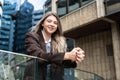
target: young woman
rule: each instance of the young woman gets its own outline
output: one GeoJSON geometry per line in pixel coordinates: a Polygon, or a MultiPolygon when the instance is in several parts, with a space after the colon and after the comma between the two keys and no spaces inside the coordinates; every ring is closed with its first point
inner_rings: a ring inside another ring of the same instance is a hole
{"type": "Polygon", "coordinates": [[[63,80],[63,71],[64,67],[76,67],[77,63],[81,62],[84,58],[84,51],[80,48],[78,47],[73,49],[72,51],[68,52],[66,51],[67,47],[65,38],[63,36],[62,32],[62,28],[59,17],[54,13],[50,12],[46,14],[35,27],[34,30],[34,31],[27,33],[25,41],[26,45],[27,54],[41,58],[45,59],[47,61],[39,61],[39,74],[38,74],[40,79],[37,80],[63,80]]]}

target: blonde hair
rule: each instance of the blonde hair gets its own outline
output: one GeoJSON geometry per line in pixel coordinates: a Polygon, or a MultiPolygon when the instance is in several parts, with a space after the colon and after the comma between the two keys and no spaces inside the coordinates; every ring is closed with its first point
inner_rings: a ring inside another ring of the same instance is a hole
{"type": "Polygon", "coordinates": [[[56,37],[55,41],[52,42],[53,46],[52,44],[52,50],[54,53],[61,52],[66,52],[67,47],[65,38],[61,36],[60,38],[60,36],[56,36],[56,37]]]}
{"type": "Polygon", "coordinates": [[[66,42],[66,40],[64,36],[63,36],[61,23],[59,18],[57,14],[52,12],[47,12],[49,13],[46,13],[42,19],[37,23],[39,24],[36,24],[35,28],[34,26],[34,30],[36,33],[43,29],[43,28],[42,24],[46,18],[52,15],[53,16],[55,16],[58,22],[58,26],[57,24],[58,27],[56,31],[56,33],[55,31],[52,35],[52,50],[53,54],[57,53],[57,52],[61,53],[62,52],[66,52],[67,47],[66,42]]]}

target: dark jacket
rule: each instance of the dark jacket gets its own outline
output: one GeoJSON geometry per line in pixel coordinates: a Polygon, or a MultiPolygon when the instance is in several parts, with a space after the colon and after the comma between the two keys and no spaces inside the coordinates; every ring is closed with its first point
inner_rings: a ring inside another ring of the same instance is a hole
{"type": "MultiPolygon", "coordinates": [[[[63,61],[64,55],[66,53],[58,53],[54,54],[50,53],[46,53],[46,51],[45,42],[41,31],[37,32],[39,33],[31,32],[27,33],[25,41],[26,45],[26,50],[28,55],[30,55],[45,59],[47,61],[41,60],[39,58],[38,63],[36,63],[38,68],[37,73],[38,73],[37,77],[40,78],[36,80],[46,80],[46,66],[47,64],[51,64],[51,75],[50,73],[51,77],[51,80],[64,80],[62,79],[63,77],[64,69],[65,65],[67,67],[76,67],[76,63],[74,62],[69,61],[71,60],[63,61]]],[[[32,78],[27,80],[34,80],[33,77],[34,76],[36,76],[32,73],[36,70],[35,69],[31,69],[32,68],[36,68],[33,66],[34,64],[29,65],[33,67],[29,67],[28,65],[28,67],[25,71],[25,76],[26,80],[28,79],[26,78],[32,78]],[[31,72],[30,70],[31,70],[33,71],[31,72]],[[27,76],[28,75],[30,76],[27,76]]]]}

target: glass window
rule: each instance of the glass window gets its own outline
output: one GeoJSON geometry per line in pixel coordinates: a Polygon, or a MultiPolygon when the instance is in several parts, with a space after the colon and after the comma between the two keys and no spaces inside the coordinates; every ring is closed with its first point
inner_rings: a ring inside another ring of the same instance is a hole
{"type": "Polygon", "coordinates": [[[57,5],[58,9],[58,14],[60,17],[66,14],[67,12],[67,8],[66,1],[68,0],[58,0],[58,7],[57,5]]]}
{"type": "Polygon", "coordinates": [[[92,1],[94,0],[80,0],[83,2],[81,4],[82,6],[87,4],[92,1]]]}
{"type": "Polygon", "coordinates": [[[60,17],[72,11],[77,9],[82,6],[87,4],[92,1],[94,0],[58,0],[57,3],[57,8],[58,12],[57,10],[59,17],[60,17]]]}
{"type": "Polygon", "coordinates": [[[66,40],[67,44],[67,51],[70,51],[74,48],[75,44],[75,40],[71,38],[67,38],[66,40]]]}
{"type": "Polygon", "coordinates": [[[51,7],[47,7],[46,9],[45,7],[45,13],[46,13],[52,10],[52,8],[51,7]]]}
{"type": "Polygon", "coordinates": [[[69,1],[68,5],[69,3],[68,12],[70,12],[78,8],[79,8],[79,4],[80,0],[69,0],[69,1]]]}
{"type": "Polygon", "coordinates": [[[119,3],[120,1],[120,0],[107,0],[107,5],[111,5],[117,3],[119,3]]]}

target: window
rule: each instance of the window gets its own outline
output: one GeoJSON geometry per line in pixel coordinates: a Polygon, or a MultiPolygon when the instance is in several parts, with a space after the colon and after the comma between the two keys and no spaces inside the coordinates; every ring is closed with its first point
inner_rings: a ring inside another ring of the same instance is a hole
{"type": "Polygon", "coordinates": [[[120,1],[120,0],[105,0],[107,1],[107,5],[112,5],[116,3],[119,3],[120,1]]]}
{"type": "Polygon", "coordinates": [[[67,12],[67,0],[58,0],[58,7],[57,5],[58,9],[58,14],[60,17],[66,14],[67,12]]]}
{"type": "Polygon", "coordinates": [[[69,3],[68,12],[70,12],[78,8],[79,8],[80,4],[79,6],[79,1],[81,0],[69,0],[69,3]]]}
{"type": "Polygon", "coordinates": [[[66,39],[67,45],[67,51],[71,51],[74,47],[75,46],[75,42],[74,39],[68,38],[66,39]]]}
{"type": "Polygon", "coordinates": [[[82,6],[87,4],[92,1],[94,0],[81,0],[81,4],[82,6]]]}
{"type": "Polygon", "coordinates": [[[68,13],[75,10],[80,7],[87,4],[92,1],[94,0],[58,0],[57,3],[57,8],[58,12],[57,10],[59,17],[63,16],[68,13]]]}

